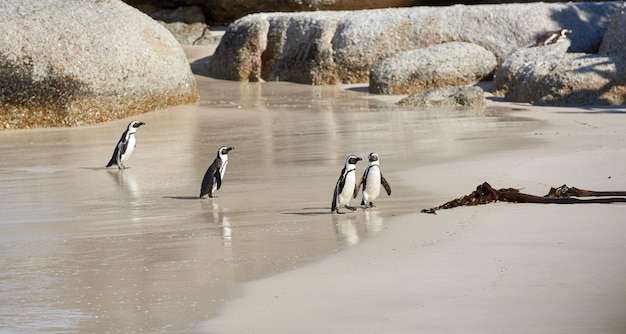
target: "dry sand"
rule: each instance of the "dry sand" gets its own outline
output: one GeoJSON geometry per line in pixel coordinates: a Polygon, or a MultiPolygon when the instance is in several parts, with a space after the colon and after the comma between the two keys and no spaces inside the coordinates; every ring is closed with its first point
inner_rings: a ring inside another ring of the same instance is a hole
{"type": "Polygon", "coordinates": [[[499,204],[442,211],[436,216],[416,213],[421,210],[469,192],[485,180],[497,187],[518,187],[529,193],[544,194],[551,185],[567,184],[595,190],[624,190],[626,182],[623,170],[624,108],[542,108],[502,103],[493,98],[487,111],[404,110],[389,103],[397,97],[382,99],[367,97],[362,86],[320,87],[282,83],[243,84],[205,78],[201,63],[206,61],[207,49],[191,48],[189,53],[201,90],[201,104],[157,111],[136,117],[148,123],[139,129],[137,149],[124,171],[103,168],[128,120],[81,128],[0,132],[0,228],[0,332],[168,332],[261,333],[292,332],[471,332],[624,333],[625,293],[623,254],[626,248],[623,205],[551,205],[499,204]],[[329,214],[332,189],[347,154],[365,155],[376,150],[394,194],[379,198],[377,208],[339,216],[329,214]],[[220,145],[235,145],[219,199],[197,200],[200,180],[220,145]]]}

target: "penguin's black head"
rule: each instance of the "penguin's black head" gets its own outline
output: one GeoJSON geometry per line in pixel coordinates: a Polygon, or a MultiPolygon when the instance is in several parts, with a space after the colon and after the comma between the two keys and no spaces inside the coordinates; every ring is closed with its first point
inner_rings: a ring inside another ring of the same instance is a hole
{"type": "Polygon", "coordinates": [[[230,151],[235,149],[234,147],[222,146],[218,151],[218,155],[225,155],[229,153],[230,151]]]}
{"type": "Polygon", "coordinates": [[[363,159],[354,155],[350,155],[347,159],[347,163],[350,164],[356,164],[357,162],[362,160],[363,159]]]}
{"type": "Polygon", "coordinates": [[[145,125],[145,123],[140,121],[135,120],[133,121],[129,124],[129,130],[132,126],[132,128],[137,128],[143,125],[145,125]]]}
{"type": "Polygon", "coordinates": [[[372,152],[372,154],[371,152],[368,156],[369,163],[370,162],[378,161],[379,159],[379,157],[377,153],[372,152]]]}
{"type": "Polygon", "coordinates": [[[567,37],[567,35],[572,33],[572,30],[566,29],[561,29],[560,31],[560,35],[563,37],[567,37]]]}

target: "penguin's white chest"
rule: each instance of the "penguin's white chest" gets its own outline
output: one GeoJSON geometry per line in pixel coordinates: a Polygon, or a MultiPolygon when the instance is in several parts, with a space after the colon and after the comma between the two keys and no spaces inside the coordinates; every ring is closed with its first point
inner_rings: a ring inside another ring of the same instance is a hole
{"type": "Polygon", "coordinates": [[[220,174],[222,179],[223,179],[225,174],[226,168],[228,164],[228,159],[225,159],[223,162],[223,163],[220,169],[220,174]]]}
{"type": "MultiPolygon", "coordinates": [[[[228,165],[228,159],[226,158],[222,158],[223,160],[222,165],[219,170],[221,180],[225,179],[224,178],[225,173],[227,165],[228,165]]],[[[212,188],[212,192],[215,192],[217,189],[217,182],[214,180],[212,188]]]]}
{"type": "Polygon", "coordinates": [[[345,179],[344,186],[342,190],[339,194],[338,199],[339,205],[343,205],[348,204],[353,194],[356,182],[356,178],[354,169],[346,174],[345,179]]]}
{"type": "Polygon", "coordinates": [[[135,148],[136,144],[135,136],[134,135],[130,135],[128,141],[128,143],[126,151],[121,155],[120,159],[122,163],[125,163],[129,159],[133,152],[135,148]]]}
{"type": "Polygon", "coordinates": [[[366,180],[366,185],[364,191],[364,195],[366,201],[372,201],[377,198],[380,193],[381,183],[381,178],[380,171],[378,166],[372,166],[369,171],[366,180]]]}

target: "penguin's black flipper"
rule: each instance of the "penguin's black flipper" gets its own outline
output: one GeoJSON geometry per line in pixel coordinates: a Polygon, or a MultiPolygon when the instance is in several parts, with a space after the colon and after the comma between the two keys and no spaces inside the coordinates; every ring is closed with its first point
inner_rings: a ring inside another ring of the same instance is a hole
{"type": "Polygon", "coordinates": [[[221,187],[222,182],[221,175],[220,171],[218,169],[213,175],[214,178],[216,183],[216,190],[219,190],[221,187]]]}
{"type": "Polygon", "coordinates": [[[213,188],[214,172],[214,167],[212,164],[207,170],[204,176],[202,183],[199,197],[201,198],[208,193],[211,197],[212,186],[213,188]]]}
{"type": "Polygon", "coordinates": [[[365,171],[360,181],[355,187],[354,193],[353,194],[353,198],[357,198],[358,193],[361,185],[363,185],[363,189],[365,189],[366,185],[366,173],[365,171]]]}
{"type": "Polygon", "coordinates": [[[117,163],[118,167],[120,166],[119,161],[121,155],[120,150],[122,142],[120,141],[116,146],[114,150],[113,154],[110,160],[106,166],[106,167],[110,167],[117,163]]]}
{"type": "Polygon", "coordinates": [[[338,181],[334,189],[333,198],[331,206],[331,213],[337,211],[337,213],[339,213],[337,205],[338,195],[340,193],[343,186],[344,181],[343,180],[343,174],[338,181]]]}
{"type": "Polygon", "coordinates": [[[119,150],[118,151],[118,155],[121,159],[121,156],[125,154],[127,151],[128,146],[129,142],[128,140],[123,140],[120,144],[122,145],[118,145],[119,150]]]}
{"type": "Polygon", "coordinates": [[[127,143],[125,143],[126,133],[127,135],[128,130],[127,130],[125,131],[124,131],[115,147],[112,157],[106,166],[106,167],[110,167],[116,164],[119,166],[118,160],[125,151],[126,149],[127,143]],[[123,147],[123,151],[119,152],[121,151],[123,147]]]}
{"type": "Polygon", "coordinates": [[[345,167],[344,167],[341,172],[336,188],[336,193],[341,193],[345,184],[345,167]]]}
{"type": "Polygon", "coordinates": [[[106,167],[110,167],[114,165],[112,164],[116,164],[116,158],[117,148],[114,153],[112,158],[110,160],[106,166],[106,167]]]}
{"type": "Polygon", "coordinates": [[[381,183],[388,195],[389,197],[391,194],[391,188],[387,181],[383,176],[381,172],[381,183]]]}
{"type": "Polygon", "coordinates": [[[337,206],[337,204],[338,194],[341,193],[345,183],[345,176],[344,174],[345,170],[345,166],[342,170],[338,180],[334,189],[333,198],[331,206],[331,213],[337,211],[338,214],[339,212],[337,206]]]}

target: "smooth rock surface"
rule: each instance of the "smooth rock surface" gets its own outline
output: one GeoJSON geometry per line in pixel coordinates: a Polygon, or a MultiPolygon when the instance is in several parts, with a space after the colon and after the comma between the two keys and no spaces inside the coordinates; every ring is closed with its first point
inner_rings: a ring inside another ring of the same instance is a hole
{"type": "Polygon", "coordinates": [[[492,52],[500,62],[517,49],[534,44],[536,38],[545,31],[554,30],[564,27],[573,30],[576,37],[572,42],[572,52],[595,52],[599,47],[609,19],[621,6],[621,2],[600,2],[596,3],[544,3],[435,7],[422,7],[330,12],[252,14],[239,20],[229,26],[209,66],[213,75],[218,78],[243,81],[280,80],[311,84],[368,83],[370,68],[376,62],[400,52],[453,41],[462,41],[477,44],[492,52]]]}
{"type": "Polygon", "coordinates": [[[184,46],[195,45],[210,45],[219,42],[219,37],[214,35],[206,24],[197,22],[195,23],[188,24],[180,22],[166,23],[168,22],[159,21],[159,23],[169,30],[179,43],[184,46]]]}
{"type": "Polygon", "coordinates": [[[609,55],[615,55],[626,59],[626,8],[622,7],[617,13],[612,16],[608,27],[601,44],[599,51],[600,54],[609,55]]]}
{"type": "Polygon", "coordinates": [[[0,26],[4,37],[0,39],[0,100],[2,104],[0,111],[0,123],[4,129],[17,128],[84,125],[121,118],[169,106],[196,102],[198,98],[196,82],[181,46],[168,31],[146,15],[120,1],[44,0],[40,1],[7,0],[0,2],[0,26]]]}
{"type": "Polygon", "coordinates": [[[482,88],[475,86],[465,86],[461,87],[453,86],[445,86],[430,89],[412,94],[400,100],[397,104],[403,106],[428,107],[478,107],[485,106],[484,92],[482,88]]]}
{"type": "Polygon", "coordinates": [[[437,87],[471,85],[488,78],[493,72],[497,64],[495,56],[489,51],[478,45],[464,42],[450,42],[419,49],[403,52],[373,64],[370,74],[369,87],[369,93],[394,95],[407,94],[422,91],[437,87]]]}
{"type": "MultiPolygon", "coordinates": [[[[254,0],[141,0],[124,0],[129,4],[149,13],[161,9],[167,9],[176,6],[185,6],[192,5],[200,7],[204,10],[208,19],[208,23],[215,25],[227,25],[240,18],[249,14],[265,12],[288,12],[321,11],[353,10],[383,8],[406,7],[429,4],[434,2],[438,5],[445,4],[445,1],[409,0],[303,0],[295,1],[273,0],[264,0],[262,1],[254,0]]],[[[450,3],[453,1],[446,1],[450,3]]]]}
{"type": "Polygon", "coordinates": [[[524,69],[532,65],[533,63],[552,62],[558,59],[562,59],[571,46],[571,39],[566,39],[557,43],[544,46],[521,48],[512,54],[502,62],[494,76],[494,82],[492,92],[497,96],[504,96],[511,86],[522,80],[521,76],[524,69]]]}
{"type": "Polygon", "coordinates": [[[183,6],[172,10],[168,9],[160,10],[149,14],[152,18],[156,20],[167,29],[168,29],[180,44],[185,46],[190,45],[208,45],[219,42],[219,38],[213,34],[208,26],[203,12],[201,8],[197,6],[183,6]]]}
{"type": "Polygon", "coordinates": [[[561,59],[539,63],[525,67],[517,75],[517,80],[511,83],[509,89],[504,96],[506,100],[516,102],[525,102],[539,105],[582,106],[615,105],[621,105],[626,103],[626,61],[618,57],[599,56],[586,54],[567,54],[561,59]]]}
{"type": "Polygon", "coordinates": [[[494,95],[503,96],[509,101],[530,103],[540,105],[585,106],[602,105],[620,105],[626,103],[626,60],[621,57],[579,53],[565,53],[569,44],[567,40],[556,44],[519,50],[503,63],[496,75],[493,89],[494,95]]]}

